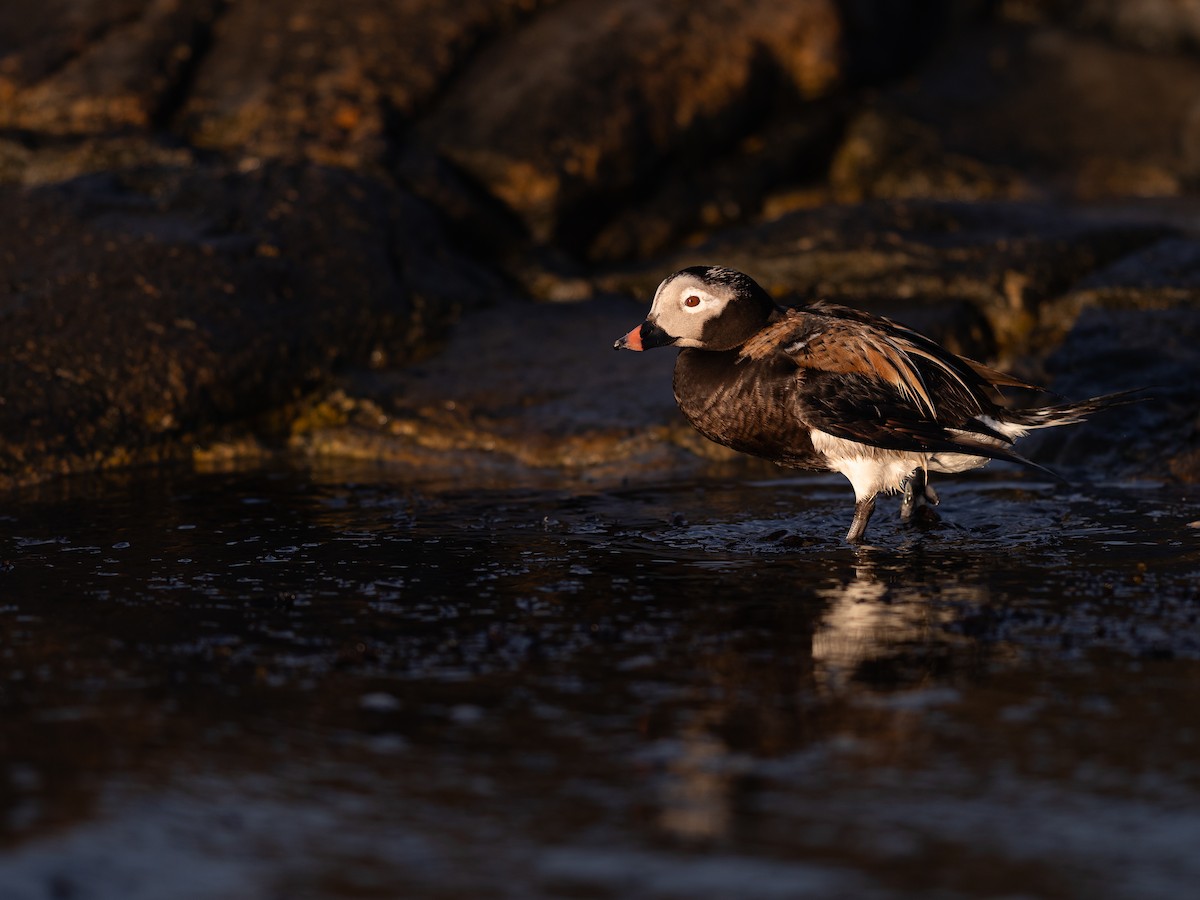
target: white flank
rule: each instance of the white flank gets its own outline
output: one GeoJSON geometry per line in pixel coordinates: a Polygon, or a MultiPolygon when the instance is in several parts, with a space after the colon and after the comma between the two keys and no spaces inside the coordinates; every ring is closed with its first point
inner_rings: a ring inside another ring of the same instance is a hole
{"type": "MultiPolygon", "coordinates": [[[[950,474],[959,473],[980,467],[988,463],[991,458],[963,453],[943,452],[932,453],[928,458],[927,471],[950,474]]],[[[1002,421],[988,415],[979,415],[974,418],[985,426],[1007,437],[1011,443],[1027,435],[1030,427],[1014,423],[1002,421]]],[[[959,429],[947,429],[954,434],[964,436],[979,443],[1000,447],[1005,446],[999,439],[959,429]]]]}
{"type": "Polygon", "coordinates": [[[920,453],[886,450],[837,437],[813,428],[810,433],[814,448],[825,456],[830,469],[839,472],[849,480],[855,492],[856,500],[864,500],[882,492],[892,492],[900,489],[904,481],[916,468],[927,466],[929,456],[920,453]]]}
{"type": "Polygon", "coordinates": [[[943,452],[932,454],[929,458],[927,470],[933,472],[951,474],[959,473],[980,467],[990,462],[990,458],[965,454],[943,452]]]}

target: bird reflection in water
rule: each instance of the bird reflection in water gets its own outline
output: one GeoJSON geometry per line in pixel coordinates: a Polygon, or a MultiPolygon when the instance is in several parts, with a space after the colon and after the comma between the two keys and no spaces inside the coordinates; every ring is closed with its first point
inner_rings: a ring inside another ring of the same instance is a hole
{"type": "Polygon", "coordinates": [[[890,588],[876,576],[873,564],[869,561],[853,567],[854,578],[845,584],[817,589],[817,593],[830,602],[814,633],[812,649],[815,681],[823,690],[834,692],[844,689],[861,662],[885,651],[890,642],[901,636],[915,636],[913,624],[905,622],[891,602],[890,588]]]}
{"type": "Polygon", "coordinates": [[[719,839],[739,829],[739,810],[751,806],[745,795],[754,793],[762,758],[785,757],[811,749],[816,721],[838,733],[863,761],[921,741],[924,709],[954,700],[956,677],[994,660],[999,648],[983,649],[951,627],[958,615],[987,603],[986,586],[956,583],[940,590],[915,575],[904,560],[893,565],[860,558],[838,577],[814,587],[813,594],[823,602],[803,623],[795,617],[797,606],[781,603],[757,625],[778,638],[777,644],[755,641],[735,650],[728,645],[706,665],[716,681],[713,702],[692,710],[660,750],[666,756],[664,777],[658,784],[657,826],[674,838],[689,842],[719,839]]]}
{"type": "Polygon", "coordinates": [[[680,736],[679,754],[669,763],[667,776],[660,793],[659,827],[672,836],[685,841],[701,841],[719,838],[728,832],[733,816],[733,773],[730,766],[731,751],[726,742],[710,729],[709,716],[703,715],[692,721],[680,736]]]}
{"type": "Polygon", "coordinates": [[[917,661],[923,654],[929,664],[947,654],[951,644],[962,643],[949,627],[964,608],[978,608],[987,603],[987,591],[983,586],[957,583],[944,590],[912,576],[904,565],[898,570],[880,570],[872,559],[862,559],[853,566],[853,578],[845,583],[820,587],[815,592],[829,603],[814,631],[812,649],[815,681],[818,689],[833,695],[850,689],[852,680],[868,681],[881,687],[919,687],[922,680],[918,671],[916,682],[905,677],[892,684],[879,684],[881,672],[897,670],[896,660],[917,661]],[[935,589],[939,595],[938,603],[931,599],[935,589]],[[864,678],[868,669],[874,670],[873,677],[864,678]]]}

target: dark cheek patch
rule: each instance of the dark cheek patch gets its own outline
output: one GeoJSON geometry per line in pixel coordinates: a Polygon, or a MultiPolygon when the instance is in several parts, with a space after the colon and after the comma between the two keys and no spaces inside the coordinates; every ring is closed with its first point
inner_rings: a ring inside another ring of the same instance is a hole
{"type": "Polygon", "coordinates": [[[702,327],[701,338],[704,346],[716,349],[726,349],[740,344],[756,329],[754,325],[745,321],[737,308],[731,305],[727,307],[723,313],[707,320],[702,327]]]}

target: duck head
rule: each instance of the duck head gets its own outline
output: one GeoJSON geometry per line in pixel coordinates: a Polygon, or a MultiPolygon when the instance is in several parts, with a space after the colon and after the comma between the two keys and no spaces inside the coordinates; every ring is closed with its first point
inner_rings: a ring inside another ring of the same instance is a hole
{"type": "Polygon", "coordinates": [[[658,286],[646,321],[613,343],[615,349],[641,350],[664,346],[721,351],[738,347],[767,324],[776,305],[768,293],[747,275],[735,270],[722,267],[697,266],[684,269],[669,276],[658,286]]]}

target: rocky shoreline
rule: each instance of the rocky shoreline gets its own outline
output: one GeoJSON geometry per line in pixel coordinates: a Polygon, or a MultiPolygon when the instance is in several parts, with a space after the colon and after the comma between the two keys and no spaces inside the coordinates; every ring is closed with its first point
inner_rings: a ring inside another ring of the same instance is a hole
{"type": "Polygon", "coordinates": [[[669,394],[670,353],[614,358],[610,342],[639,319],[658,280],[683,265],[706,261],[744,268],[787,303],[826,297],[885,313],[1074,398],[1144,385],[1149,399],[1066,434],[1040,436],[1030,453],[1049,465],[1092,467],[1108,476],[1200,481],[1200,100],[1200,20],[1178,11],[1109,12],[1109,4],[966,4],[951,12],[878,3],[622,3],[485,0],[454,5],[426,2],[168,3],[134,0],[98,5],[59,0],[0,18],[0,415],[0,489],[65,474],[169,459],[205,462],[263,454],[338,455],[499,473],[528,468],[622,479],[732,463],[682,424],[669,394]]]}

